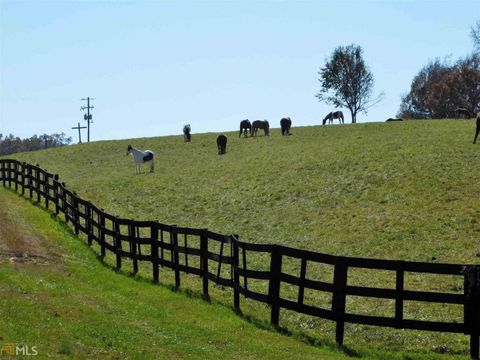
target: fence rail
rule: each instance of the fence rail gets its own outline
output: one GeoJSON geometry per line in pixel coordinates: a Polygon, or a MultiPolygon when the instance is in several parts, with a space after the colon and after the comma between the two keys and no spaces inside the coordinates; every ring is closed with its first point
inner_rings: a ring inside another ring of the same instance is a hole
{"type": "Polygon", "coordinates": [[[411,262],[336,256],[277,245],[247,243],[239,240],[238,235],[223,235],[204,229],[196,229],[164,224],[156,221],[141,221],[119,218],[108,213],[82,198],[59,181],[59,177],[33,165],[10,159],[0,159],[0,180],[4,187],[14,188],[18,192],[45,205],[48,210],[53,206],[56,214],[62,213],[66,223],[71,225],[76,234],[85,233],[89,246],[95,242],[99,245],[101,258],[109,251],[114,254],[117,269],[121,269],[123,261],[130,260],[133,265],[133,271],[137,273],[139,261],[151,263],[153,281],[158,284],[160,276],[160,267],[174,270],[176,288],[181,286],[181,273],[192,274],[202,278],[203,297],[209,300],[209,284],[213,283],[233,289],[234,309],[240,313],[240,295],[270,305],[272,325],[279,326],[280,309],[286,309],[316,317],[327,319],[336,322],[336,343],[343,345],[345,323],[352,323],[404,329],[411,329],[464,334],[470,336],[470,355],[472,359],[479,359],[480,311],[480,266],[470,265],[411,262]],[[454,322],[417,320],[404,318],[406,301],[417,301],[444,304],[456,304],[463,307],[463,322],[454,322]],[[405,273],[430,274],[462,277],[464,286],[463,293],[445,293],[405,289],[405,273]],[[357,314],[348,312],[346,308],[347,296],[387,299],[394,301],[394,313],[392,317],[357,314]],[[383,288],[348,285],[349,270],[364,269],[390,271],[395,281],[395,288],[383,288]],[[329,282],[307,278],[307,270],[315,264],[333,267],[333,281],[329,282]],[[323,307],[305,303],[305,290],[332,295],[331,306],[323,307]],[[259,253],[267,254],[269,261],[269,270],[251,269],[247,258],[259,253]],[[300,261],[300,272],[298,276],[282,272],[282,264],[287,258],[300,261]],[[282,284],[297,288],[296,299],[288,299],[281,296],[282,284]],[[249,280],[268,281],[268,292],[259,292],[249,285],[249,280]]]}

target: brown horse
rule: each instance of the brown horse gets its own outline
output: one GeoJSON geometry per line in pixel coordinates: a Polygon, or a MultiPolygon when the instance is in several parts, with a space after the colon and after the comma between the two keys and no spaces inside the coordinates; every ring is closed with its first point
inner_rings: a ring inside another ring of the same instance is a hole
{"type": "Polygon", "coordinates": [[[343,112],[341,111],[334,111],[336,112],[331,112],[325,116],[325,117],[323,120],[323,125],[325,125],[327,120],[329,121],[329,124],[333,123],[334,118],[335,119],[339,119],[339,123],[344,123],[344,119],[343,112]]]}
{"type": "Polygon", "coordinates": [[[269,135],[269,122],[266,120],[254,120],[252,124],[252,136],[256,136],[259,128],[264,130],[264,135],[267,136],[269,135]]]}
{"type": "Polygon", "coordinates": [[[220,155],[226,153],[227,140],[227,136],[226,136],[223,134],[222,134],[218,136],[216,141],[217,141],[218,154],[220,155]]]}
{"type": "Polygon", "coordinates": [[[290,118],[291,117],[281,118],[280,122],[282,134],[282,136],[286,136],[290,135],[290,131],[292,122],[290,118]]]}
{"type": "Polygon", "coordinates": [[[474,139],[473,144],[475,144],[478,136],[480,132],[480,111],[478,114],[477,112],[476,125],[476,133],[474,139]]]}
{"type": "Polygon", "coordinates": [[[247,119],[240,121],[240,129],[239,136],[240,138],[243,132],[244,136],[244,137],[248,137],[248,132],[249,130],[251,135],[252,133],[252,126],[249,120],[247,119]]]}
{"type": "Polygon", "coordinates": [[[191,128],[189,124],[188,124],[184,126],[183,130],[184,138],[184,142],[190,142],[191,140],[191,128]]]}
{"type": "Polygon", "coordinates": [[[387,122],[391,122],[402,121],[404,120],[401,118],[389,118],[385,121],[387,122]]]}

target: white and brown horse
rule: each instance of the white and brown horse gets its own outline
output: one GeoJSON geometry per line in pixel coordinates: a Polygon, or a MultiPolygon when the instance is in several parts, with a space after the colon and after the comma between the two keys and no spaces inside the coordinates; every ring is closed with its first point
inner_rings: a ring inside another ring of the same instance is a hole
{"type": "Polygon", "coordinates": [[[334,119],[339,119],[339,123],[344,123],[344,119],[343,112],[341,111],[334,111],[336,112],[331,112],[325,116],[325,117],[323,120],[323,125],[325,125],[327,120],[329,121],[329,124],[332,124],[334,119]]]}
{"type": "Polygon", "coordinates": [[[135,148],[130,145],[128,145],[127,152],[127,156],[131,153],[135,162],[135,167],[136,173],[137,175],[141,173],[140,169],[140,165],[144,163],[150,163],[150,172],[154,172],[154,154],[151,150],[142,151],[135,148]]]}

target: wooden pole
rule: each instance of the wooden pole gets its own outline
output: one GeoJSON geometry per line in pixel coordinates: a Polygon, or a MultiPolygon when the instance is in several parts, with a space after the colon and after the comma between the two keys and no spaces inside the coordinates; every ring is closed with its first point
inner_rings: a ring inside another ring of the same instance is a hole
{"type": "Polygon", "coordinates": [[[85,126],[81,127],[80,124],[80,123],[79,121],[77,127],[72,127],[73,130],[78,129],[79,144],[80,143],[82,143],[81,138],[81,129],[85,129],[86,128],[85,126]]]}

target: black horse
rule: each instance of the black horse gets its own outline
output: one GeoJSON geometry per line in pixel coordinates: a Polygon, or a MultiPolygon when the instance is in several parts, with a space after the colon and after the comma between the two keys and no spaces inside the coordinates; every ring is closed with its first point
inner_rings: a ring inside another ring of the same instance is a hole
{"type": "Polygon", "coordinates": [[[252,136],[256,136],[259,128],[264,130],[264,135],[267,136],[269,135],[269,122],[266,120],[257,120],[252,123],[252,136]]]}
{"type": "Polygon", "coordinates": [[[189,124],[188,124],[184,126],[183,130],[184,138],[184,142],[190,142],[191,140],[191,128],[189,124]]]}
{"type": "Polygon", "coordinates": [[[470,117],[470,113],[467,109],[463,108],[457,108],[455,111],[456,117],[458,118],[462,118],[469,119],[470,117]]]}
{"type": "Polygon", "coordinates": [[[252,126],[249,120],[247,119],[240,121],[240,127],[239,138],[242,134],[243,133],[245,138],[246,137],[248,136],[248,132],[249,130],[251,135],[252,131],[252,126]]]}
{"type": "Polygon", "coordinates": [[[475,144],[478,136],[480,132],[480,111],[478,114],[477,112],[476,125],[476,132],[475,137],[473,143],[474,144],[475,144]]]}
{"type": "Polygon", "coordinates": [[[281,118],[280,122],[282,134],[284,136],[286,136],[290,135],[290,131],[292,122],[290,118],[291,117],[281,118]]]}
{"type": "Polygon", "coordinates": [[[323,120],[323,125],[325,125],[327,120],[329,121],[329,124],[333,123],[334,118],[335,119],[339,119],[339,123],[344,123],[344,119],[343,112],[341,111],[334,111],[336,112],[331,112],[325,116],[325,117],[323,120]]]}
{"type": "Polygon", "coordinates": [[[217,137],[217,142],[218,154],[225,154],[226,152],[227,141],[227,137],[223,134],[222,134],[217,137]]]}

